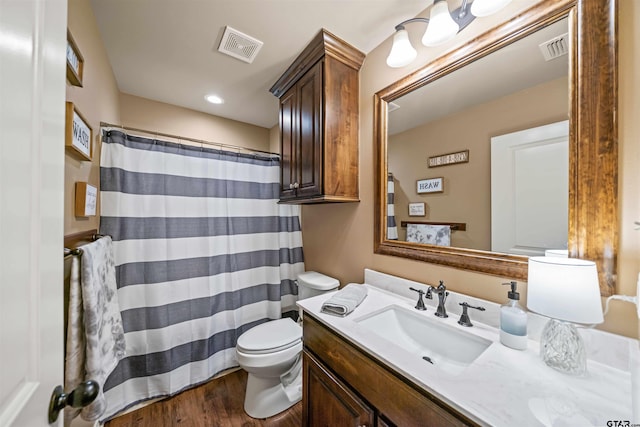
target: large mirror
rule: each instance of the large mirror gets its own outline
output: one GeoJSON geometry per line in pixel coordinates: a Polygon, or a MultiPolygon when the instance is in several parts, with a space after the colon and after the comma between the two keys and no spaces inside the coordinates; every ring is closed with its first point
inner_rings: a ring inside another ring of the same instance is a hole
{"type": "Polygon", "coordinates": [[[598,262],[602,295],[614,292],[617,237],[617,136],[615,118],[617,82],[616,78],[615,1],[589,0],[543,1],[510,22],[505,23],[375,94],[375,114],[378,170],[377,174],[375,252],[394,255],[517,279],[527,280],[527,256],[560,252],[598,262]]]}

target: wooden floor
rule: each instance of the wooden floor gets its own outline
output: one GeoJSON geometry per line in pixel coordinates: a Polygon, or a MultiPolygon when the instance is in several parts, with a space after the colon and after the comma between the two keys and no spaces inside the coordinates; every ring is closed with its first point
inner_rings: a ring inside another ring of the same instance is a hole
{"type": "Polygon", "coordinates": [[[104,427],[170,427],[174,426],[187,427],[300,427],[302,423],[302,402],[298,403],[286,411],[273,417],[262,420],[253,419],[244,413],[243,406],[247,375],[244,370],[239,370],[192,389],[185,391],[171,398],[159,401],[135,411],[116,418],[106,423],[104,427]]]}

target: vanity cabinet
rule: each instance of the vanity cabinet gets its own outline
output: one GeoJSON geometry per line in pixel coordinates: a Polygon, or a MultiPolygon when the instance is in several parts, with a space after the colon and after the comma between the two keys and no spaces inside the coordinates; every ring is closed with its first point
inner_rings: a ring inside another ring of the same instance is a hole
{"type": "Polygon", "coordinates": [[[384,364],[368,355],[345,339],[336,334],[305,312],[303,324],[304,359],[303,392],[303,426],[308,427],[331,425],[350,426],[429,426],[433,427],[476,426],[477,424],[462,415],[384,364]]]}
{"type": "Polygon", "coordinates": [[[345,427],[374,426],[374,411],[312,356],[308,352],[303,352],[304,379],[303,394],[313,396],[313,399],[305,399],[303,405],[304,426],[341,426],[345,427]]]}
{"type": "Polygon", "coordinates": [[[280,202],[299,203],[346,202],[359,201],[358,164],[359,70],[364,59],[364,54],[325,30],[321,30],[273,86],[269,91],[279,98],[280,110],[279,116],[281,165],[280,202]]]}

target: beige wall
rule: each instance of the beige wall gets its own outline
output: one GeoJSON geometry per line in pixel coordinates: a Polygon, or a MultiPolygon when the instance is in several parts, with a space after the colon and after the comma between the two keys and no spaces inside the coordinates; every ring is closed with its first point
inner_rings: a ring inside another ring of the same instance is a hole
{"type": "Polygon", "coordinates": [[[119,122],[120,116],[118,102],[119,91],[108,58],[98,31],[97,24],[89,0],[68,0],[68,27],[84,59],[83,87],[72,86],[67,82],[66,99],[74,104],[93,129],[93,148],[92,161],[81,161],[67,154],[65,158],[65,194],[64,231],[65,235],[98,228],[99,220],[97,216],[82,218],[74,216],[75,190],[75,181],[87,182],[99,189],[100,121],[119,122]]]}
{"type": "MultiPolygon", "coordinates": [[[[418,61],[402,69],[389,69],[384,62],[392,43],[389,39],[368,54],[360,73],[360,203],[321,205],[307,205],[303,207],[303,233],[306,268],[335,276],[344,284],[350,282],[362,282],[364,267],[422,282],[433,283],[443,279],[451,290],[502,303],[506,299],[506,293],[501,284],[507,279],[395,257],[373,254],[374,187],[373,94],[425,64],[453,45],[434,48],[418,47],[418,61]]],[[[640,30],[634,22],[640,22],[640,3],[633,0],[620,0],[619,50],[620,58],[620,186],[621,238],[618,261],[618,293],[635,295],[637,274],[640,269],[640,231],[634,231],[633,221],[640,220],[640,154],[640,121],[634,119],[640,111],[640,87],[633,71],[640,69],[639,56],[633,54],[639,50],[640,30]]],[[[599,328],[629,336],[638,336],[638,325],[634,307],[629,303],[612,302],[610,311],[599,328]]],[[[452,44],[459,44],[480,34],[494,23],[507,20],[534,2],[524,1],[514,2],[495,16],[474,21],[452,44]]],[[[526,285],[522,284],[522,295],[526,296],[526,285]]]]}
{"type": "MultiPolygon", "coordinates": [[[[470,108],[390,137],[388,143],[388,170],[394,173],[395,185],[395,204],[396,222],[415,220],[467,223],[467,231],[454,231],[451,235],[451,246],[485,250],[491,250],[491,137],[568,119],[568,79],[564,77],[470,108]],[[470,162],[436,168],[427,168],[427,157],[469,149],[470,162]],[[416,189],[416,180],[437,177],[444,177],[444,193],[417,194],[416,189]],[[427,217],[408,217],[408,206],[409,202],[425,202],[427,217]]],[[[400,240],[406,240],[406,228],[398,227],[400,240]]]]}
{"type": "Polygon", "coordinates": [[[280,138],[279,125],[276,125],[269,130],[269,141],[270,139],[269,148],[270,146],[269,151],[273,153],[280,153],[280,138]]]}
{"type": "MultiPolygon", "coordinates": [[[[640,20],[640,3],[635,0],[619,0],[620,9],[619,14],[619,110],[619,181],[620,243],[618,255],[618,284],[617,294],[636,295],[636,283],[640,269],[640,230],[635,230],[634,221],[640,221],[640,139],[640,122],[638,118],[640,111],[640,80],[637,75],[640,68],[640,28],[637,24],[640,20]]],[[[630,303],[612,302],[609,314],[606,318],[605,328],[638,337],[640,322],[635,318],[634,308],[630,303]]]]}
{"type": "Polygon", "coordinates": [[[115,124],[152,131],[212,142],[232,145],[265,151],[270,151],[270,138],[269,129],[200,112],[193,110],[127,94],[121,93],[120,100],[121,122],[115,124]]]}

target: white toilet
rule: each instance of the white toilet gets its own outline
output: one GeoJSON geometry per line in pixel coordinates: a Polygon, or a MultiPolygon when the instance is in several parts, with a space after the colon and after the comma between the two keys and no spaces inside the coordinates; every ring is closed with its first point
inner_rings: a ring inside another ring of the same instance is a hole
{"type": "MultiPolygon", "coordinates": [[[[258,325],[243,333],[237,340],[236,355],[238,363],[248,374],[247,386],[244,405],[245,413],[254,418],[267,418],[285,410],[302,399],[302,327],[290,318],[283,318],[258,325]]],[[[312,271],[299,274],[297,278],[298,290],[298,299],[308,298],[337,289],[339,285],[339,280],[312,271]]]]}

